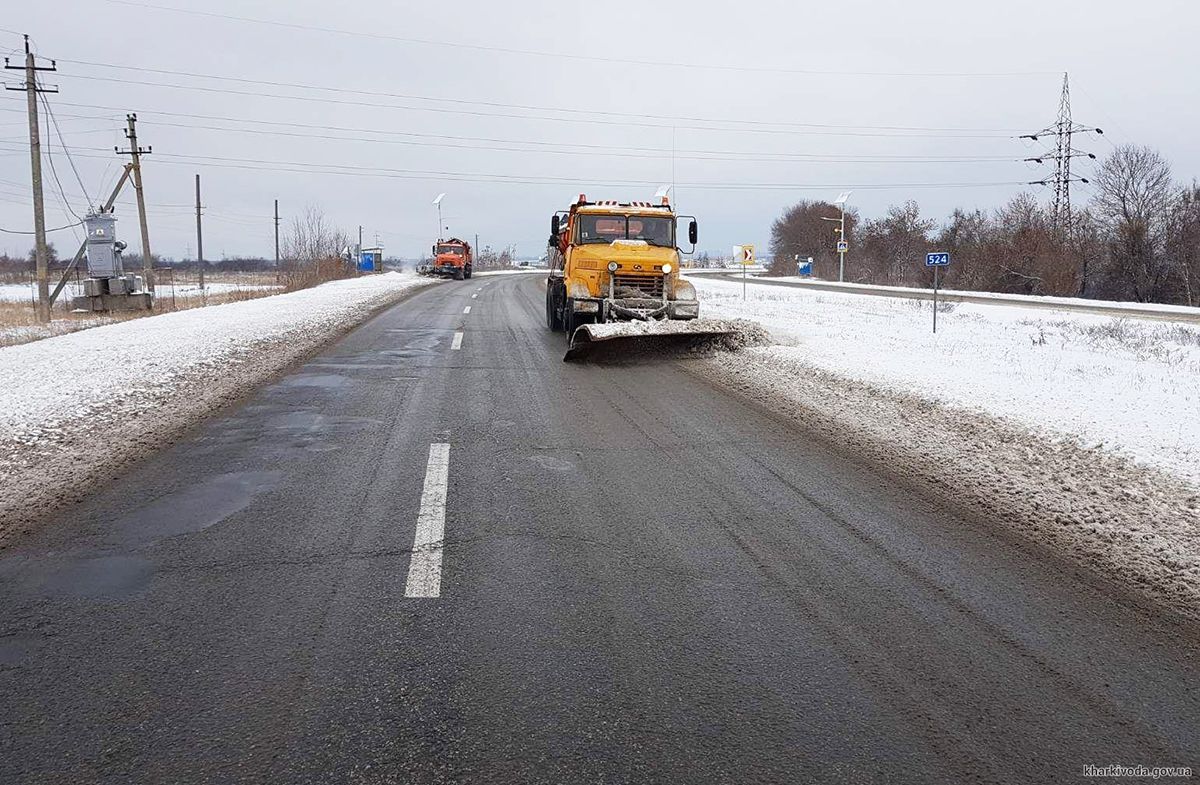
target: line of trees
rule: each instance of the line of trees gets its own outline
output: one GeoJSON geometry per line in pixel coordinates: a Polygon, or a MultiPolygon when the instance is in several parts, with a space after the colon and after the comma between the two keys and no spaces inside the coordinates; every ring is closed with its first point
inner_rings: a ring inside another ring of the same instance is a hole
{"type": "MultiPolygon", "coordinates": [[[[1200,185],[1175,183],[1168,163],[1153,149],[1128,145],[1116,148],[1101,165],[1093,184],[1096,196],[1083,208],[1075,211],[1070,232],[1054,225],[1047,207],[1025,192],[993,211],[956,209],[944,225],[922,216],[916,201],[891,206],[881,218],[864,219],[854,210],[846,213],[846,238],[850,244],[845,278],[857,282],[904,286],[931,286],[933,274],[923,266],[926,251],[948,251],[954,262],[944,273],[945,286],[957,289],[1200,305],[1200,185]]],[[[814,257],[814,276],[837,278],[836,224],[821,219],[839,215],[837,206],[823,201],[803,201],[789,208],[773,223],[771,235],[771,273],[781,275],[795,274],[795,257],[814,257]]]]}

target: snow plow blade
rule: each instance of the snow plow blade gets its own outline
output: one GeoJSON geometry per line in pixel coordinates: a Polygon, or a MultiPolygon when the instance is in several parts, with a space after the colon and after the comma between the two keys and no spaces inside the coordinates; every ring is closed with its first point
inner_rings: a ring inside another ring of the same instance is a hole
{"type": "Polygon", "coordinates": [[[748,346],[765,345],[768,341],[766,332],[759,324],[745,320],[720,320],[697,319],[688,321],[678,320],[616,322],[604,324],[585,324],[576,329],[563,361],[577,361],[587,359],[621,361],[668,353],[734,350],[748,346]]]}

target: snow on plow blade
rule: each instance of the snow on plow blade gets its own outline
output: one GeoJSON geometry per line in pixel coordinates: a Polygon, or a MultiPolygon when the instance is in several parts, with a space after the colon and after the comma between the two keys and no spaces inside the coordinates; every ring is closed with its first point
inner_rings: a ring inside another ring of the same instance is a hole
{"type": "Polygon", "coordinates": [[[576,329],[563,361],[583,360],[587,358],[611,360],[633,359],[640,356],[666,352],[720,350],[734,350],[748,346],[766,344],[768,340],[766,332],[759,324],[746,320],[726,320],[697,319],[688,321],[678,320],[613,322],[603,324],[585,324],[576,329]]]}

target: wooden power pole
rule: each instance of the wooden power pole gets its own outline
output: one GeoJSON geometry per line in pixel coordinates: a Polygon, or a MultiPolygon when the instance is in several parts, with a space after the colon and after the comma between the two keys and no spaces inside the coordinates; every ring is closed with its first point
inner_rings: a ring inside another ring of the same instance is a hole
{"type": "Polygon", "coordinates": [[[131,156],[131,172],[139,215],[143,263],[143,275],[147,291],[154,293],[152,262],[152,253],[150,245],[140,164],[140,155],[152,153],[152,147],[142,148],[138,146],[136,127],[137,115],[131,112],[127,117],[126,137],[129,141],[130,149],[123,151],[116,147],[116,153],[131,156]]]}
{"type": "Polygon", "coordinates": [[[205,265],[203,252],[202,235],[201,206],[200,175],[195,174],[196,218],[197,248],[197,263],[199,279],[199,288],[203,291],[205,287],[205,265]]]}
{"type": "Polygon", "coordinates": [[[9,64],[9,59],[5,57],[5,69],[10,70],[24,70],[25,78],[22,86],[6,86],[7,90],[21,90],[27,92],[27,107],[30,143],[32,191],[33,202],[35,245],[35,261],[38,296],[38,318],[44,322],[50,321],[50,296],[48,272],[48,259],[43,196],[39,124],[37,108],[38,94],[42,92],[57,92],[57,88],[41,88],[37,82],[37,71],[56,71],[56,65],[52,59],[50,66],[38,66],[30,46],[29,35],[24,37],[25,47],[25,60],[23,65],[15,66],[9,64]]]}
{"type": "Polygon", "coordinates": [[[275,262],[276,269],[278,269],[280,260],[279,241],[279,224],[280,220],[278,210],[278,199],[274,199],[274,228],[275,262]]]}

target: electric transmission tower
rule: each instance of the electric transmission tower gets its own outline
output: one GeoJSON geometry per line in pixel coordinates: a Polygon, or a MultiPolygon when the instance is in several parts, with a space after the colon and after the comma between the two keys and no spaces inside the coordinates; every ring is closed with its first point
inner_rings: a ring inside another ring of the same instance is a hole
{"type": "Polygon", "coordinates": [[[1072,236],[1072,218],[1070,198],[1070,182],[1089,183],[1086,178],[1071,175],[1071,159],[1082,157],[1097,159],[1094,154],[1076,149],[1073,144],[1074,134],[1091,133],[1103,134],[1102,129],[1078,124],[1072,120],[1068,74],[1064,73],[1058,115],[1054,124],[1033,134],[1028,134],[1018,137],[1037,141],[1042,137],[1051,136],[1055,138],[1055,146],[1042,154],[1024,160],[1041,164],[1049,161],[1055,163],[1053,176],[1029,184],[1053,186],[1054,194],[1051,209],[1051,220],[1055,231],[1066,237],[1072,236]]]}

